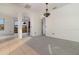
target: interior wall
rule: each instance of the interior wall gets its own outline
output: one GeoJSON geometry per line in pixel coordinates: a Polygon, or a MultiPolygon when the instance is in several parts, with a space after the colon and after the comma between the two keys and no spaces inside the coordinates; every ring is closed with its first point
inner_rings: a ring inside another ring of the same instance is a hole
{"type": "Polygon", "coordinates": [[[31,12],[29,16],[30,16],[31,27],[30,25],[31,29],[31,34],[30,32],[31,36],[37,36],[41,35],[41,21],[40,14],[36,12],[31,12]]]}
{"type": "MultiPolygon", "coordinates": [[[[30,31],[31,36],[37,36],[41,35],[41,21],[39,13],[34,13],[33,12],[29,13],[30,15],[29,14],[30,18],[31,26],[30,30],[31,32],[30,31]]],[[[7,16],[3,17],[5,18],[4,31],[0,31],[0,35],[4,35],[3,36],[5,35],[14,34],[14,19],[10,18],[12,17],[7,16]]]]}
{"type": "Polygon", "coordinates": [[[9,34],[13,34],[14,32],[14,21],[12,17],[5,17],[5,32],[9,34]]]}
{"type": "Polygon", "coordinates": [[[0,32],[0,36],[9,35],[14,34],[14,23],[13,19],[9,16],[3,16],[4,20],[5,18],[4,25],[4,30],[1,30],[0,32]]]}
{"type": "Polygon", "coordinates": [[[2,31],[0,31],[0,36],[8,35],[13,34],[14,34],[14,19],[11,17],[18,16],[19,11],[21,14],[21,12],[25,12],[26,11],[27,13],[27,10],[21,7],[19,7],[15,5],[5,3],[1,3],[3,4],[0,4],[0,17],[5,18],[4,30],[2,31]]]}
{"type": "Polygon", "coordinates": [[[69,4],[65,6],[52,11],[51,10],[51,15],[47,18],[46,23],[46,34],[47,36],[59,38],[67,40],[75,41],[79,42],[79,5],[77,2],[76,4],[72,3],[74,4],[69,4]]]}
{"type": "MultiPolygon", "coordinates": [[[[8,16],[9,15],[13,17],[18,17],[19,12],[21,14],[22,13],[26,14],[27,13],[26,17],[27,15],[30,17],[31,27],[31,36],[36,36],[41,35],[41,20],[40,13],[33,10],[28,9],[16,6],[17,5],[5,4],[0,4],[0,14],[3,14],[8,16]],[[28,15],[28,14],[29,14],[30,15],[28,15]]],[[[5,17],[6,18],[5,23],[5,30],[4,31],[0,31],[1,36],[3,33],[3,35],[6,34],[10,34],[14,32],[13,29],[14,31],[14,23],[13,19],[5,17]]]]}

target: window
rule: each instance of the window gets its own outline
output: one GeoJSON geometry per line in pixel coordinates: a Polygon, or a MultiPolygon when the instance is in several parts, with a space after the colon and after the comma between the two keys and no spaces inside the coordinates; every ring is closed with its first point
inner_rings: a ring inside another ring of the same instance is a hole
{"type": "Polygon", "coordinates": [[[0,18],[0,30],[4,30],[4,19],[2,18],[0,18]]]}

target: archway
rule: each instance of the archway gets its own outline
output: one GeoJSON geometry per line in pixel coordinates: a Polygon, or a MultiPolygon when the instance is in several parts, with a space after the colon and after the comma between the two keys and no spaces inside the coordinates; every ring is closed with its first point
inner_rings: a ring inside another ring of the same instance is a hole
{"type": "MultiPolygon", "coordinates": [[[[22,37],[30,36],[30,29],[31,31],[30,26],[30,18],[27,16],[23,16],[22,19],[22,37]]],[[[18,32],[18,22],[17,17],[14,22],[14,33],[17,34],[18,32]]]]}
{"type": "Polygon", "coordinates": [[[22,31],[23,37],[30,36],[30,29],[31,31],[30,26],[30,18],[26,16],[24,16],[22,20],[23,24],[22,25],[22,31]]]}

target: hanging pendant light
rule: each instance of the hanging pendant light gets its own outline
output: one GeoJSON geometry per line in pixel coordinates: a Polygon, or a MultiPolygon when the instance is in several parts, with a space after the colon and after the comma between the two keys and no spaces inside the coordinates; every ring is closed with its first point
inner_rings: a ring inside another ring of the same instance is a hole
{"type": "Polygon", "coordinates": [[[51,14],[48,12],[48,6],[47,8],[48,3],[46,3],[46,8],[47,6],[46,11],[46,13],[44,13],[44,16],[47,17],[51,14]]]}
{"type": "Polygon", "coordinates": [[[26,24],[26,22],[22,23],[25,24],[26,24]]]}

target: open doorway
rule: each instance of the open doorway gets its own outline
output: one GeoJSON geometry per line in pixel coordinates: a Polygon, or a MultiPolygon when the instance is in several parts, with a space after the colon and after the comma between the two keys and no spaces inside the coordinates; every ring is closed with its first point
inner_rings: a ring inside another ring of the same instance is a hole
{"type": "MultiPolygon", "coordinates": [[[[30,18],[23,18],[22,21],[22,33],[23,37],[28,36],[30,36],[30,18]]],[[[18,32],[18,20],[15,20],[14,23],[14,33],[17,34],[18,32]]]]}
{"type": "Polygon", "coordinates": [[[43,18],[42,19],[42,36],[45,36],[46,34],[46,21],[45,17],[43,18]]]}
{"type": "Polygon", "coordinates": [[[30,36],[30,21],[28,20],[24,21],[23,20],[22,28],[22,32],[24,35],[25,37],[26,35],[30,36]]]}

